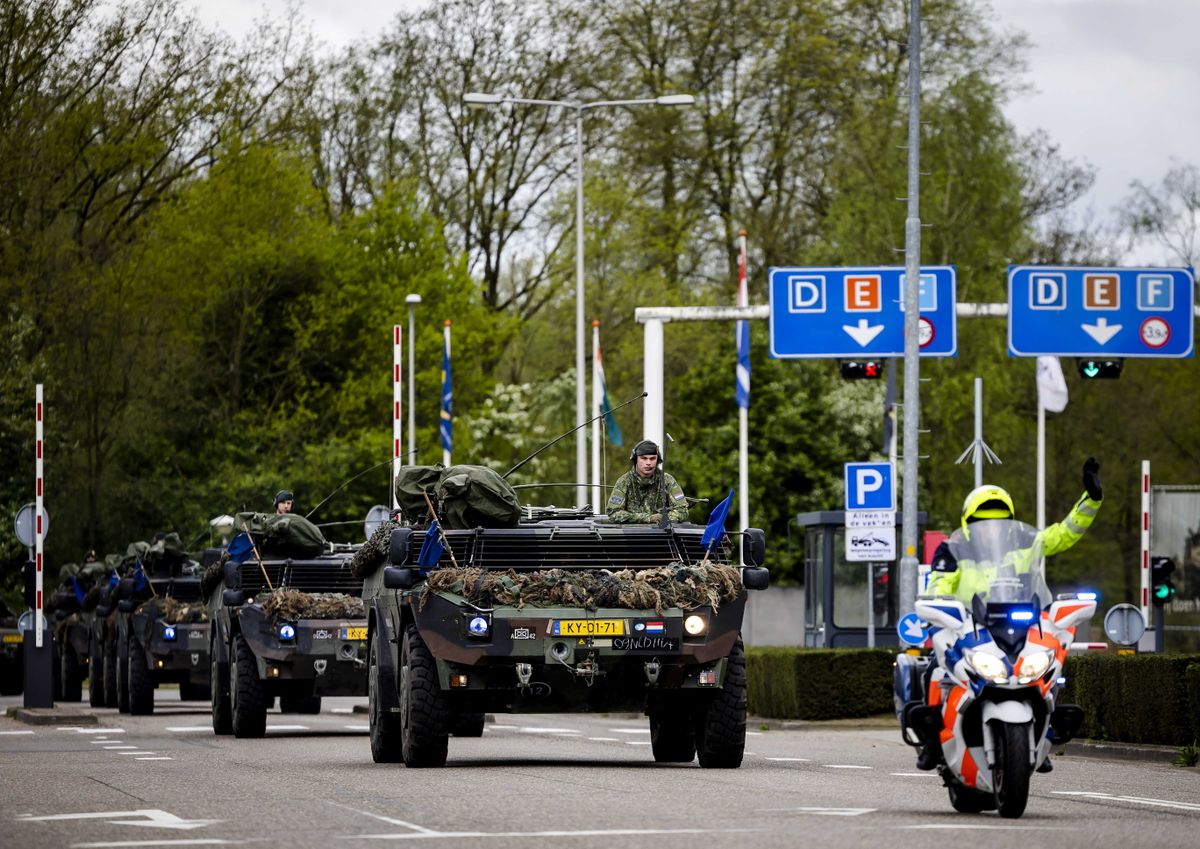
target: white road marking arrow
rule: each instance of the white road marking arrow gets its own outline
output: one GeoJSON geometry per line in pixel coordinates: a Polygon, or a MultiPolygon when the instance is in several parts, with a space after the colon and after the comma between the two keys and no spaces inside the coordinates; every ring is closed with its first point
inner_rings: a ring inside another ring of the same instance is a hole
{"type": "Polygon", "coordinates": [[[857,326],[845,325],[842,326],[843,330],[849,334],[854,341],[864,348],[884,329],[884,325],[877,325],[873,326],[869,325],[867,319],[860,319],[857,326]]]}
{"type": "Polygon", "coordinates": [[[30,816],[18,817],[17,822],[40,822],[91,819],[104,819],[114,824],[183,830],[190,830],[221,822],[224,820],[184,820],[175,815],[165,811],[154,809],[127,811],[95,812],[44,816],[38,817],[30,816]],[[143,817],[143,820],[115,819],[124,817],[143,817]]]}
{"type": "Polygon", "coordinates": [[[1081,328],[1100,345],[1104,345],[1123,328],[1120,324],[1110,325],[1105,317],[1098,318],[1095,325],[1082,324],[1081,328]]]}

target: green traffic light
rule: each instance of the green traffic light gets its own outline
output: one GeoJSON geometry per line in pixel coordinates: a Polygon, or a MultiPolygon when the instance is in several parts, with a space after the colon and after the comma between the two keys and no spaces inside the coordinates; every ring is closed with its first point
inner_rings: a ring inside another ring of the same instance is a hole
{"type": "Polygon", "coordinates": [[[1171,594],[1171,587],[1166,584],[1161,584],[1154,587],[1154,597],[1160,599],[1167,599],[1171,594]]]}
{"type": "Polygon", "coordinates": [[[1083,371],[1086,377],[1095,377],[1099,374],[1100,370],[1099,366],[1093,362],[1088,362],[1084,367],[1083,371]]]}

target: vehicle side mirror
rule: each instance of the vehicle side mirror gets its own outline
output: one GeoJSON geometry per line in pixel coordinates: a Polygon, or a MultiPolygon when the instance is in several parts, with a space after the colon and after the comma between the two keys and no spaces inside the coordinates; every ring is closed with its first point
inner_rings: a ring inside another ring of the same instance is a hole
{"type": "Polygon", "coordinates": [[[238,589],[224,589],[222,596],[222,602],[224,606],[231,607],[237,607],[242,606],[245,602],[245,591],[238,589]]]}
{"type": "Polygon", "coordinates": [[[765,561],[765,533],[762,529],[754,528],[748,528],[743,532],[742,541],[742,561],[748,566],[761,567],[765,561]]]}
{"type": "Polygon", "coordinates": [[[131,613],[135,607],[135,602],[131,599],[123,599],[118,602],[118,611],[122,613],[131,613]]]}
{"type": "Polygon", "coordinates": [[[415,582],[415,570],[404,567],[386,567],[384,571],[383,582],[385,589],[396,590],[406,590],[411,588],[415,582]]]}
{"type": "Polygon", "coordinates": [[[769,585],[769,569],[759,566],[757,567],[747,567],[742,570],[742,578],[743,586],[748,590],[765,590],[769,585]]]}
{"type": "Polygon", "coordinates": [[[413,530],[409,527],[399,527],[392,531],[390,541],[389,562],[395,566],[402,566],[408,562],[410,550],[410,539],[413,530]]]}

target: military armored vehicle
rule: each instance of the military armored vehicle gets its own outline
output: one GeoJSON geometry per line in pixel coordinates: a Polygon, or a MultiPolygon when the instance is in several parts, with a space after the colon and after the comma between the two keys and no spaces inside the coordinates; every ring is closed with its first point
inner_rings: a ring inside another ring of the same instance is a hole
{"type": "Polygon", "coordinates": [[[17,617],[8,607],[4,601],[0,598],[0,695],[16,695],[23,691],[24,666],[23,661],[23,637],[17,626],[17,617]]]}
{"type": "MultiPolygon", "coordinates": [[[[256,541],[255,551],[240,562],[228,554],[206,572],[205,585],[211,621],[211,705],[214,733],[259,738],[265,734],[267,711],[277,697],[284,713],[320,713],[322,696],[362,696],[367,694],[366,667],[367,626],[361,598],[362,579],[353,575],[350,568],[353,546],[322,543],[317,554],[311,537],[274,535],[273,529],[284,517],[260,517],[251,535],[256,541]]],[[[295,525],[301,517],[291,517],[287,521],[295,525]]]]}
{"type": "MultiPolygon", "coordinates": [[[[445,486],[462,466],[442,471],[430,493],[447,523],[469,525],[442,530],[385,523],[386,544],[374,542],[387,558],[367,574],[362,595],[368,607],[369,714],[372,755],[376,762],[403,762],[410,767],[444,766],[450,735],[478,735],[484,712],[513,713],[637,711],[647,714],[655,761],[686,763],[698,758],[702,767],[729,768],[740,766],[745,744],[746,698],[745,662],[740,634],[747,590],[767,587],[764,533],[754,528],[739,535],[745,567],[724,533],[714,545],[703,546],[704,525],[616,525],[582,511],[520,508],[516,522],[487,509],[465,511],[452,503],[471,488],[445,486]]],[[[502,489],[498,475],[470,472],[490,491],[502,489]]],[[[406,515],[420,516],[414,504],[406,515]]]]}

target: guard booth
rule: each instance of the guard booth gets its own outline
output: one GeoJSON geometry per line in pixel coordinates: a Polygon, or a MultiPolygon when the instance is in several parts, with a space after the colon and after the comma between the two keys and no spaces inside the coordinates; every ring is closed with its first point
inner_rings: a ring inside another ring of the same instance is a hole
{"type": "MultiPolygon", "coordinates": [[[[799,514],[795,520],[804,533],[805,646],[829,648],[867,647],[869,628],[873,626],[875,646],[896,646],[899,640],[896,628],[899,600],[898,561],[864,562],[847,562],[845,555],[845,511],[821,511],[799,514]]],[[[918,538],[927,520],[926,512],[918,514],[918,538]]],[[[897,542],[901,534],[903,514],[896,512],[897,542]]]]}

